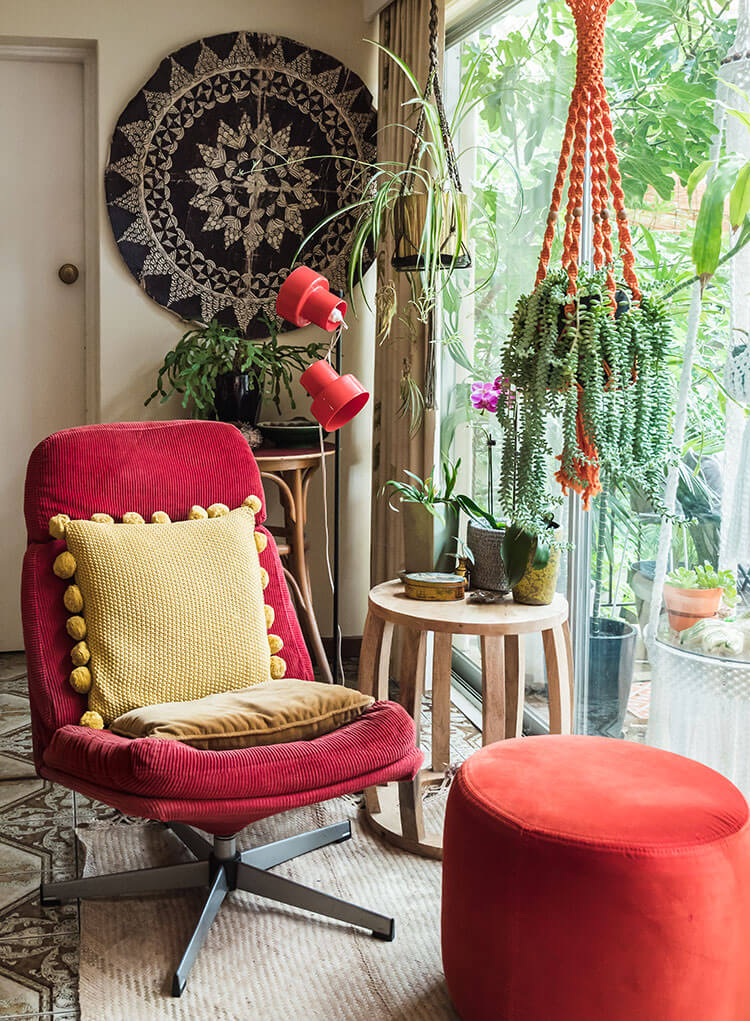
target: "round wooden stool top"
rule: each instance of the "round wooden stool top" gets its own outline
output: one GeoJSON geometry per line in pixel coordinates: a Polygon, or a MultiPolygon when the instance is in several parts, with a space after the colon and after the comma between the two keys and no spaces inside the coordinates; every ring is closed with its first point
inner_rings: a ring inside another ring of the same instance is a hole
{"type": "Polygon", "coordinates": [[[451,601],[427,601],[411,599],[405,595],[403,583],[393,580],[374,587],[368,596],[368,609],[379,618],[414,629],[453,634],[486,635],[524,634],[544,631],[560,625],[568,618],[568,603],[560,593],[555,595],[551,604],[546,606],[534,606],[516,603],[509,594],[502,602],[485,604],[471,603],[466,599],[451,601]]]}

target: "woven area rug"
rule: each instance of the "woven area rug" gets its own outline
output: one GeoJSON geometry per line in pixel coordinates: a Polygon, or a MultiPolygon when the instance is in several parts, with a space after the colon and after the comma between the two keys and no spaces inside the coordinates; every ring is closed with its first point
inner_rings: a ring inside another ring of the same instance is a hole
{"type": "MultiPolygon", "coordinates": [[[[363,931],[239,892],[230,893],[211,930],[180,999],[169,997],[171,977],[200,910],[201,891],[188,891],[145,898],[81,902],[80,1005],[82,1021],[174,1019],[234,1021],[241,1019],[336,1019],[378,1021],[439,1021],[458,1018],[450,1003],[442,972],[440,953],[440,862],[405,853],[386,844],[370,830],[353,799],[342,798],[256,823],[239,838],[242,849],[348,818],[352,820],[353,840],[310,853],[277,868],[280,873],[396,918],[396,940],[382,943],[363,931]]],[[[79,828],[79,837],[86,850],[85,876],[191,859],[174,836],[155,823],[123,822],[79,828]]],[[[428,797],[425,807],[431,826],[440,825],[445,796],[428,797]]]]}

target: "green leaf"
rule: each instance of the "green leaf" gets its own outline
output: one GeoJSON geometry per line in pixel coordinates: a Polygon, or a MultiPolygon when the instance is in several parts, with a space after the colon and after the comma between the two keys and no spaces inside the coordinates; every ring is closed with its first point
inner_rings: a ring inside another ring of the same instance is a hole
{"type": "Polygon", "coordinates": [[[730,195],[729,217],[732,228],[736,230],[742,223],[750,210],[750,162],[740,169],[730,195]]]}
{"type": "Polygon", "coordinates": [[[731,187],[733,175],[730,168],[725,166],[718,169],[708,184],[702,198],[696,223],[692,249],[692,258],[698,275],[704,283],[717,269],[720,257],[725,201],[731,187]]]}
{"type": "Polygon", "coordinates": [[[507,528],[502,545],[502,555],[508,582],[511,588],[518,584],[523,576],[527,567],[534,538],[517,525],[511,525],[507,528]]]}
{"type": "Polygon", "coordinates": [[[696,187],[700,181],[704,179],[712,164],[712,160],[704,160],[693,170],[688,179],[687,184],[687,189],[688,199],[691,200],[696,187]]]}

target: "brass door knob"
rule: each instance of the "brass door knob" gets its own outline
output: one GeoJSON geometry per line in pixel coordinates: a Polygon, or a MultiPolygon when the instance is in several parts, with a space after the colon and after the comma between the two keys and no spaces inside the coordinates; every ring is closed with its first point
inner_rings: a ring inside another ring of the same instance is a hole
{"type": "Polygon", "coordinates": [[[58,274],[59,279],[65,284],[69,285],[75,283],[79,276],[79,272],[78,267],[70,263],[64,263],[59,267],[58,274]]]}

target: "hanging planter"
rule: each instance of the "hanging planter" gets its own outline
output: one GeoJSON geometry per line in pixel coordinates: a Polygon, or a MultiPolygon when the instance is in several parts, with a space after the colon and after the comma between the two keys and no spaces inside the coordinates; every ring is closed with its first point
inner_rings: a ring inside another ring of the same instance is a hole
{"type": "Polygon", "coordinates": [[[461,192],[434,191],[429,194],[417,193],[399,195],[394,204],[393,214],[394,234],[394,252],[391,263],[398,271],[423,273],[430,270],[429,259],[425,253],[432,251],[435,271],[470,268],[471,261],[466,244],[466,226],[468,222],[468,203],[466,195],[461,192]]]}
{"type": "Polygon", "coordinates": [[[540,533],[554,499],[548,490],[548,423],[552,417],[562,421],[563,440],[556,477],[564,493],[570,488],[581,495],[585,509],[602,489],[602,478],[627,478],[658,500],[671,447],[669,437],[670,378],[665,357],[670,338],[670,322],[665,305],[640,293],[634,269],[633,252],[603,76],[604,30],[609,0],[566,0],[575,17],[578,39],[577,73],[533,292],[520,298],[514,314],[511,339],[505,349],[502,370],[516,389],[520,399],[512,423],[503,408],[497,413],[505,428],[501,498],[503,506],[514,509],[514,519],[526,532],[540,533]],[[593,271],[579,268],[586,158],[590,161],[590,199],[593,227],[593,271]],[[548,270],[565,183],[568,182],[561,270],[548,270]],[[616,282],[613,224],[617,235],[622,279],[616,282]]]}

